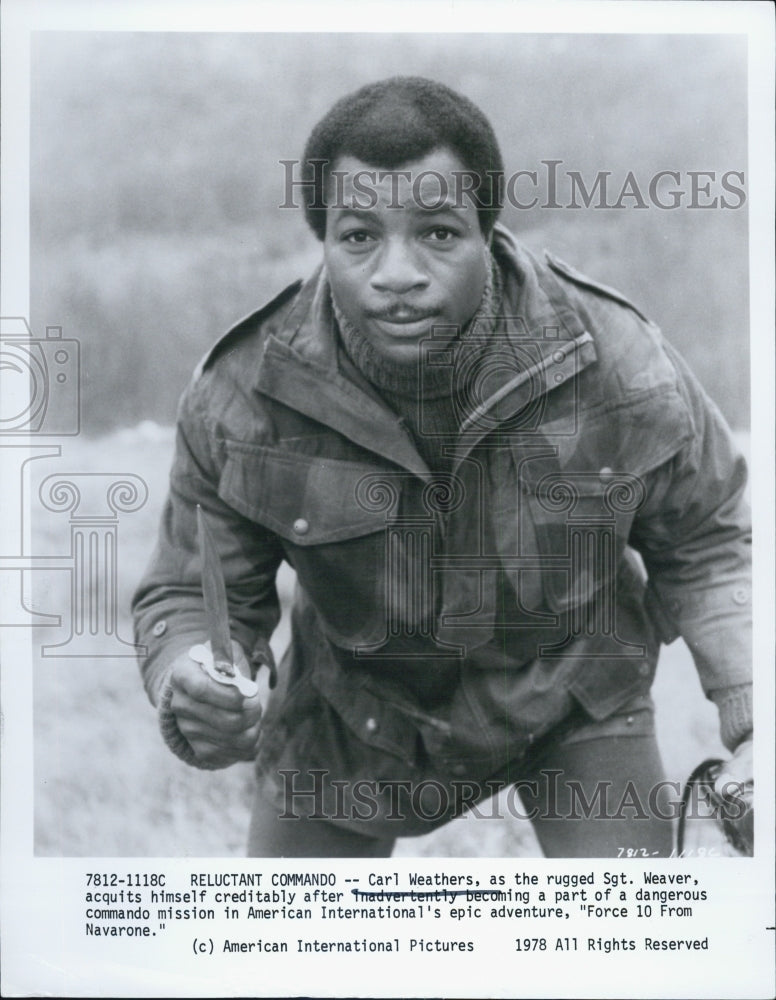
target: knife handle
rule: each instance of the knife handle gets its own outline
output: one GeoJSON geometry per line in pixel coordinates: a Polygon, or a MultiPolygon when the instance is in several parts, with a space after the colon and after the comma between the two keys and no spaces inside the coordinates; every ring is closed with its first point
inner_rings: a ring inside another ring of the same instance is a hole
{"type": "Polygon", "coordinates": [[[190,648],[189,655],[194,661],[199,663],[207,674],[214,680],[219,683],[236,687],[243,696],[247,698],[255,696],[258,691],[258,684],[244,675],[231,664],[224,664],[216,663],[209,647],[203,644],[196,644],[190,648]]]}

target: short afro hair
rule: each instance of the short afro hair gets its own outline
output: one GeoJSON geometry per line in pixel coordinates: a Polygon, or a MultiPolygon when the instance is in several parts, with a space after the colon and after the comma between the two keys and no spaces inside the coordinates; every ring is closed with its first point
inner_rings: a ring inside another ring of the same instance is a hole
{"type": "Polygon", "coordinates": [[[503,169],[501,153],[492,126],[481,110],[465,97],[442,84],[422,77],[398,76],[367,85],[339,100],[312,130],[303,153],[302,176],[309,192],[305,210],[307,220],[318,239],[324,240],[326,225],[325,191],[330,169],[340,157],[350,155],[372,167],[394,170],[422,158],[434,150],[444,147],[452,151],[474,178],[473,200],[477,207],[481,232],[487,239],[500,212],[503,169]]]}

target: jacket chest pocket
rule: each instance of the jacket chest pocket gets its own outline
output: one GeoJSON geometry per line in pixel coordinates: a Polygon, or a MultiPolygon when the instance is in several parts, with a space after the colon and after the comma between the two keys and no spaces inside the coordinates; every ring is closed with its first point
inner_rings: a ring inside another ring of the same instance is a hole
{"type": "Polygon", "coordinates": [[[526,454],[515,449],[514,454],[517,473],[517,512],[518,536],[521,540],[520,555],[527,565],[535,561],[547,607],[556,614],[574,613],[600,595],[607,599],[597,601],[604,619],[613,600],[612,589],[636,513],[646,500],[646,488],[643,478],[631,472],[616,472],[606,467],[593,471],[561,467],[555,449],[526,454]]]}
{"type": "Polygon", "coordinates": [[[386,531],[386,502],[370,488],[377,474],[374,466],[353,462],[291,453],[287,450],[227,441],[227,457],[219,483],[219,496],[239,513],[278,536],[288,560],[320,615],[322,624],[331,639],[343,645],[373,641],[383,626],[386,531]]]}
{"type": "Polygon", "coordinates": [[[646,499],[645,485],[640,477],[630,473],[615,473],[605,468],[597,472],[561,471],[554,467],[524,481],[522,515],[530,518],[537,554],[540,559],[544,593],[549,607],[555,613],[575,612],[597,598],[601,620],[598,627],[604,627],[614,599],[613,588],[635,515],[646,499]]]}
{"type": "Polygon", "coordinates": [[[648,486],[650,473],[673,457],[692,435],[688,413],[672,387],[611,412],[606,410],[582,412],[576,434],[568,439],[553,441],[548,437],[532,455],[513,448],[524,512],[530,519],[542,565],[545,598],[553,612],[568,612],[585,604],[598,594],[607,593],[607,600],[598,604],[605,615],[614,599],[612,589],[634,521],[642,507],[649,505],[648,486]]]}
{"type": "Polygon", "coordinates": [[[381,530],[385,527],[385,515],[378,505],[363,502],[364,485],[375,472],[374,467],[354,462],[291,453],[285,449],[227,441],[227,458],[219,483],[219,496],[248,518],[264,525],[294,546],[307,547],[347,540],[381,530]]]}

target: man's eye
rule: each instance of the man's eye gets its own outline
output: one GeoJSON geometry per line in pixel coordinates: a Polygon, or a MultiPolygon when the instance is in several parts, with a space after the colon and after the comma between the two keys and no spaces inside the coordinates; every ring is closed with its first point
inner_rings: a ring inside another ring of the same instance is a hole
{"type": "Polygon", "coordinates": [[[428,234],[429,238],[434,242],[448,242],[455,238],[456,234],[453,230],[446,227],[434,227],[428,234]]]}
{"type": "Polygon", "coordinates": [[[360,230],[346,232],[342,235],[341,240],[352,245],[362,245],[371,242],[374,238],[371,234],[366,231],[360,230]]]}

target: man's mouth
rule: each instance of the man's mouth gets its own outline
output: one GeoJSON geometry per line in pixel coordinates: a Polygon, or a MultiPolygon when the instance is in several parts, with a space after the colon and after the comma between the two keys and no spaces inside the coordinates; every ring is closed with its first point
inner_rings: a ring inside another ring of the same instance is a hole
{"type": "Polygon", "coordinates": [[[413,323],[433,318],[436,314],[433,312],[410,309],[403,307],[394,309],[368,313],[369,318],[392,323],[413,323]]]}
{"type": "Polygon", "coordinates": [[[371,310],[366,313],[368,319],[381,323],[397,326],[412,326],[431,323],[440,314],[434,310],[414,308],[406,305],[398,305],[380,310],[371,310]]]}

